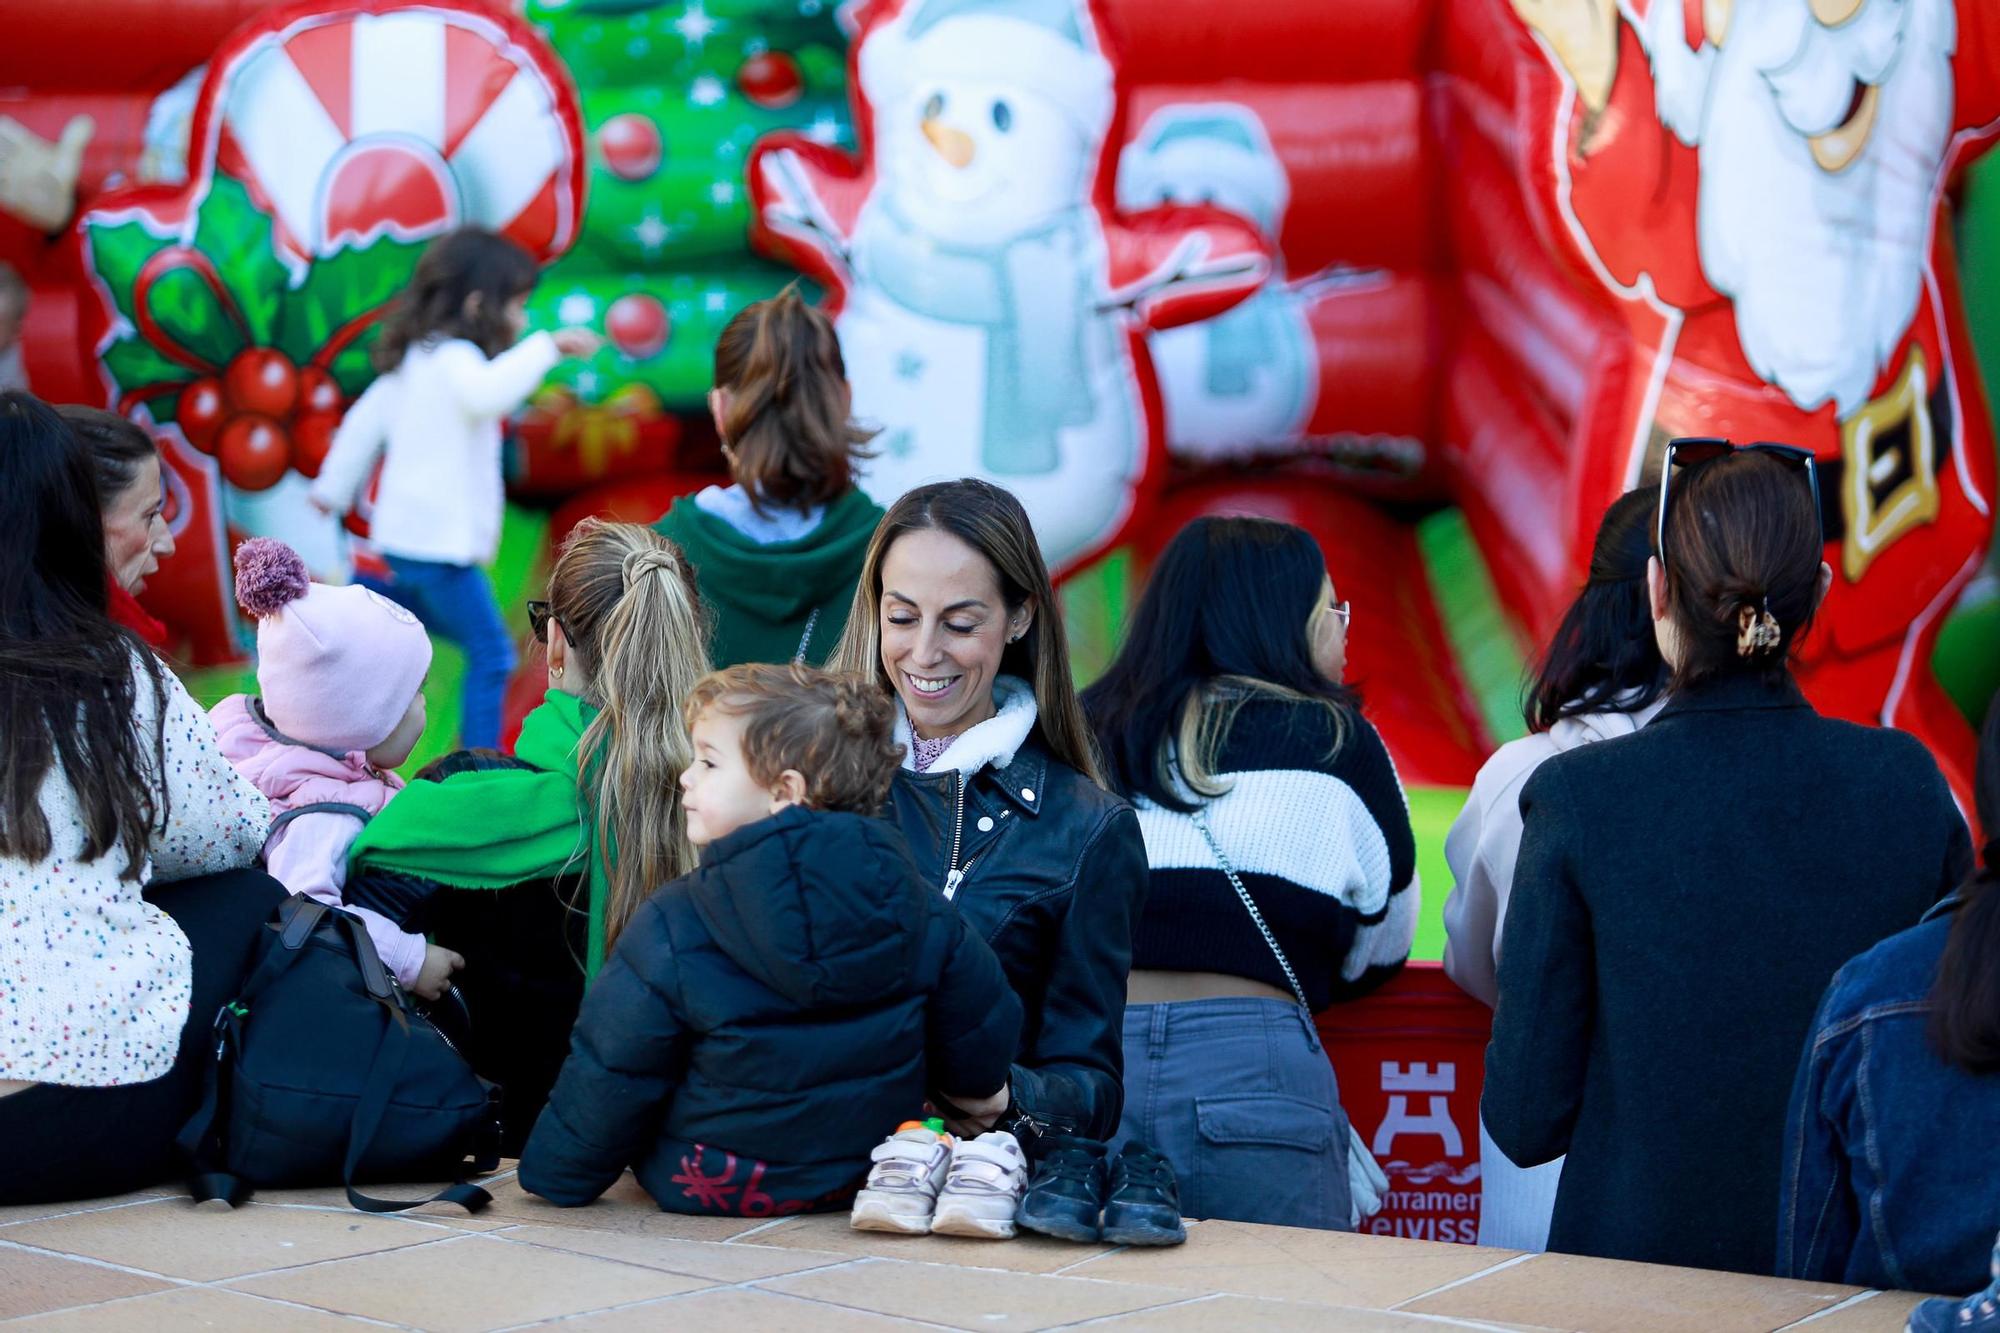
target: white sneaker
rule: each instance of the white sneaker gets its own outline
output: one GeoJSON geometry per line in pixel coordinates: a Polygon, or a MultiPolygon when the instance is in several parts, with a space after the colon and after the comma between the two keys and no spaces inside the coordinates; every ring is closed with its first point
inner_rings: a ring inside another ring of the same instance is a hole
{"type": "Polygon", "coordinates": [[[1028,1181],[1028,1169],[1023,1152],[1013,1134],[995,1130],[956,1145],[943,1189],[937,1196],[931,1230],[936,1233],[987,1239],[1010,1239],[1016,1234],[1015,1213],[1028,1181]]]}
{"type": "Polygon", "coordinates": [[[932,1229],[932,1213],[952,1162],[952,1138],[914,1120],[905,1124],[870,1152],[872,1166],[866,1183],[855,1198],[849,1222],[854,1229],[924,1235],[932,1229]]]}

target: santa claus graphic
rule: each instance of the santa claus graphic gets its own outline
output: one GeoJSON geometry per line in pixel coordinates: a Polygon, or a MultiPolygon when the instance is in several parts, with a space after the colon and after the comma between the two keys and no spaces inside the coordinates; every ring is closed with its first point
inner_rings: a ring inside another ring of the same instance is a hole
{"type": "Polygon", "coordinates": [[[1976,568],[1991,536],[1992,435],[1961,320],[1940,199],[1947,174],[1986,141],[2000,101],[1986,72],[1987,18],[1957,13],[1949,0],[1656,0],[1615,6],[1595,0],[1511,0],[1566,78],[1555,143],[1558,208],[1583,268],[1617,294],[1654,388],[1627,419],[1628,485],[1656,466],[1660,441],[1684,433],[1785,441],[1812,448],[1821,460],[1829,560],[1839,573],[1804,673],[1809,691],[1856,716],[1911,728],[1950,752],[1952,722],[1926,666],[1940,615],[1976,568]]]}

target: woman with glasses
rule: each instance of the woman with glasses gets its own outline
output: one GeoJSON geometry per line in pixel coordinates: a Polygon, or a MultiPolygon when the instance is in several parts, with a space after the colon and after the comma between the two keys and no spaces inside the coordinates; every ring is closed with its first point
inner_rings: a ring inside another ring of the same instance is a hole
{"type": "Polygon", "coordinates": [[[1175,1166],[1187,1215],[1334,1229],[1354,1226],[1349,1129],[1311,1013],[1375,987],[1406,961],[1415,929],[1414,842],[1405,796],[1383,743],[1342,684],[1349,616],[1310,534],[1292,525],[1257,518],[1200,518],[1179,532],[1159,557],[1118,658],[1083,698],[1116,789],[1136,805],[1150,869],[1146,903],[1135,938],[1123,1027],[1126,1095],[1120,1136],[1158,1145],[1175,1166]]]}
{"type": "Polygon", "coordinates": [[[582,992],[635,909],[653,889],[693,868],[678,781],[692,754],[680,704],[707,669],[705,622],[692,573],[674,545],[645,527],[589,520],[578,525],[553,566],[546,600],[529,603],[531,622],[545,648],[549,686],[544,702],[526,717],[512,758],[480,750],[451,756],[428,769],[363,830],[351,849],[347,898],[464,955],[467,966],[455,979],[471,1013],[474,1067],[502,1086],[506,1152],[517,1154],[560,1068],[582,992]]]}
{"type": "Polygon", "coordinates": [[[1911,924],[1965,876],[1970,837],[1933,758],[1910,736],[1819,717],[1793,681],[1789,666],[1829,585],[1811,457],[1798,450],[1703,441],[1669,446],[1647,588],[1654,636],[1671,675],[1669,704],[1637,734],[1555,755],[1538,769],[1521,794],[1524,831],[1504,933],[1482,1111],[1491,1138],[1514,1163],[1533,1166],[1567,1153],[1548,1242],[1551,1250],[1767,1274],[1774,1268],[1781,1147],[1793,1070],[1821,993],[1845,961],[1911,924]]]}
{"type": "MultiPolygon", "coordinates": [[[[1523,786],[1544,761],[1580,746],[1630,734],[1647,724],[1663,707],[1668,674],[1653,636],[1646,589],[1657,502],[1652,491],[1630,492],[1611,504],[1596,535],[1587,581],[1559,625],[1530,684],[1525,714],[1530,734],[1504,745],[1483,765],[1444,845],[1454,884],[1444,907],[1446,972],[1461,988],[1491,1007],[1497,1000],[1496,970],[1522,833],[1519,799],[1523,786]]],[[[1545,1249],[1561,1160],[1526,1170],[1514,1165],[1483,1135],[1481,1147],[1480,1244],[1536,1251],[1545,1249]]]]}

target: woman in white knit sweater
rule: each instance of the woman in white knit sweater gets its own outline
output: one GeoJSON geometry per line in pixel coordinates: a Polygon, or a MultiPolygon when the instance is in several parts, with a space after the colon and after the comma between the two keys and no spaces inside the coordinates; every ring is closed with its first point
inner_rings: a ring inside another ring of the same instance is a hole
{"type": "MultiPolygon", "coordinates": [[[[1645,582],[1656,508],[1653,493],[1643,489],[1625,494],[1606,511],[1594,544],[1588,580],[1560,623],[1533,680],[1525,712],[1531,734],[1502,746],[1479,771],[1466,805],[1447,836],[1445,852],[1455,883],[1443,909],[1447,934],[1444,969],[1461,988],[1490,1006],[1496,1005],[1501,939],[1523,827],[1518,798],[1529,777],[1546,759],[1577,746],[1630,734],[1642,727],[1664,706],[1667,676],[1653,633],[1645,582]]],[[[1482,1196],[1479,1243],[1538,1252],[1545,1248],[1562,1164],[1558,1161],[1531,1168],[1516,1167],[1492,1142],[1481,1127],[1482,1196]]]]}
{"type": "Polygon", "coordinates": [[[205,1034],[247,966],[258,928],[284,896],[275,882],[251,869],[270,824],[268,804],[222,757],[205,714],[135,636],[109,620],[100,518],[87,457],[56,413],[25,393],[0,394],[0,753],[0,1174],[0,1205],[118,1193],[156,1182],[176,1169],[173,1139],[198,1100],[205,1034]]]}
{"type": "Polygon", "coordinates": [[[1125,1099],[1120,1136],[1159,1148],[1179,1175],[1186,1216],[1350,1230],[1380,1182],[1364,1152],[1356,1150],[1311,1013],[1374,988],[1403,964],[1411,948],[1417,904],[1413,833],[1401,784],[1383,743],[1343,685],[1347,616],[1312,536],[1296,526],[1255,518],[1200,518],[1180,531],[1158,559],[1119,657],[1083,698],[1116,788],[1137,808],[1149,866],[1148,894],[1133,948],[1123,1032],[1125,1099]]]}

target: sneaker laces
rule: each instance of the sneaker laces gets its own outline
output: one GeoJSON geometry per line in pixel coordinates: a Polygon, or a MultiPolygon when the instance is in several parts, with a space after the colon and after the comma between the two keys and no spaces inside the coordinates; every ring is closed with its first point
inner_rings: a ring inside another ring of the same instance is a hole
{"type": "Polygon", "coordinates": [[[1116,1183],[1130,1183],[1159,1187],[1171,1187],[1177,1183],[1170,1164],[1164,1156],[1150,1151],[1143,1153],[1133,1153],[1121,1155],[1114,1170],[1116,1183]]]}
{"type": "Polygon", "coordinates": [[[1058,1178],[1088,1183],[1093,1180],[1100,1158],[1082,1149],[1058,1149],[1043,1159],[1036,1174],[1038,1178],[1058,1178]]]}

